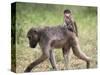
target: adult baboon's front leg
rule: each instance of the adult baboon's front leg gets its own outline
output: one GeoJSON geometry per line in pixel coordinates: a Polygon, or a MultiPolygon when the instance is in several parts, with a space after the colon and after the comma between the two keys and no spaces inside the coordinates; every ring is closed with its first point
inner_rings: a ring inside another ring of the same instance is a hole
{"type": "Polygon", "coordinates": [[[78,39],[79,38],[75,37],[72,42],[72,49],[74,54],[79,58],[86,61],[87,65],[87,69],[88,68],[90,67],[90,63],[91,59],[84,53],[81,51],[78,39]]]}
{"type": "Polygon", "coordinates": [[[70,46],[69,45],[65,45],[62,50],[63,51],[63,55],[65,64],[65,69],[67,69],[68,71],[69,67],[70,55],[70,46]]]}
{"type": "Polygon", "coordinates": [[[57,66],[56,65],[55,54],[53,50],[50,50],[50,55],[49,59],[51,64],[53,68],[53,69],[58,70],[57,66]]]}
{"type": "Polygon", "coordinates": [[[44,44],[44,48],[42,49],[44,54],[48,57],[46,58],[49,58],[51,64],[53,69],[58,70],[56,65],[55,54],[51,47],[49,43],[48,42],[45,46],[44,44]]]}
{"type": "Polygon", "coordinates": [[[35,61],[30,64],[25,70],[24,72],[30,72],[32,69],[33,68],[45,60],[47,57],[43,54],[42,56],[35,61]]]}

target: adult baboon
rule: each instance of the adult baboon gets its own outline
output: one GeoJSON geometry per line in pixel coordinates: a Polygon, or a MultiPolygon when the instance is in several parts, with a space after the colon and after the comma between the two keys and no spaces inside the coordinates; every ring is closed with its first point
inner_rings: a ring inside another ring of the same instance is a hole
{"type": "Polygon", "coordinates": [[[72,13],[69,9],[65,9],[67,10],[64,10],[64,25],[68,25],[67,26],[70,31],[76,32],[75,33],[78,37],[78,32],[77,25],[72,15],[72,13]]]}
{"type": "Polygon", "coordinates": [[[69,61],[68,62],[69,56],[69,54],[68,56],[70,50],[72,50],[69,48],[72,48],[73,54],[74,52],[74,55],[83,60],[86,61],[87,65],[87,68],[89,68],[90,64],[90,58],[87,56],[81,51],[79,43],[78,38],[75,33],[67,29],[67,26],[59,26],[55,27],[48,27],[41,29],[32,28],[28,31],[27,36],[29,40],[29,43],[31,48],[35,48],[38,42],[42,51],[42,55],[35,61],[30,64],[25,70],[25,72],[28,72],[32,70],[33,67],[34,69],[34,67],[42,62],[48,58],[49,59],[51,64],[53,68],[53,69],[58,70],[57,65],[56,67],[56,63],[55,56],[53,50],[55,48],[62,48],[64,58],[66,67],[68,67],[68,65],[67,65],[69,61]]]}

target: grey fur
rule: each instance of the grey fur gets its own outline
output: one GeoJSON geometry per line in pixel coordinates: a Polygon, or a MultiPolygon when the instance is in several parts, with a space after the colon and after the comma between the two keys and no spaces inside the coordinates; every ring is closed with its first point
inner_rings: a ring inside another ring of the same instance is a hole
{"type": "Polygon", "coordinates": [[[35,61],[30,64],[25,70],[25,72],[28,72],[32,70],[32,68],[33,68],[37,65],[44,61],[44,60],[48,58],[49,59],[51,64],[53,68],[53,69],[58,70],[57,65],[56,67],[56,63],[55,56],[53,50],[55,48],[62,48],[64,59],[67,70],[69,66],[68,67],[69,57],[70,49],[71,47],[74,54],[75,55],[79,58],[85,61],[86,61],[87,65],[87,68],[91,67],[90,66],[90,58],[83,53],[80,48],[78,38],[75,33],[69,30],[68,30],[67,26],[58,26],[54,27],[49,27],[37,29],[38,28],[31,28],[28,32],[27,36],[29,40],[30,47],[35,48],[38,42],[42,51],[42,55],[35,61]]]}

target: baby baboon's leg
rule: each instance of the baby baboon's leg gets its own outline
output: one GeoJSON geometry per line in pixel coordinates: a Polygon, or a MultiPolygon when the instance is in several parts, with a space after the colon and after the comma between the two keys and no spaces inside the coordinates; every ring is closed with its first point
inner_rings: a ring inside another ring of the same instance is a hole
{"type": "Polygon", "coordinates": [[[49,59],[52,66],[54,70],[58,70],[57,65],[56,67],[56,63],[55,54],[53,50],[50,50],[50,58],[49,59]]]}
{"type": "Polygon", "coordinates": [[[73,41],[71,41],[73,53],[79,58],[86,61],[87,65],[87,68],[91,67],[90,66],[90,60],[91,60],[86,54],[81,51],[78,39],[77,37],[74,37],[73,41]]]}
{"type": "Polygon", "coordinates": [[[43,54],[42,56],[35,61],[30,64],[25,70],[24,72],[30,72],[32,69],[33,68],[45,60],[47,57],[43,54]]]}
{"type": "Polygon", "coordinates": [[[70,46],[69,45],[65,45],[63,49],[61,50],[63,50],[63,54],[65,65],[65,69],[67,69],[68,71],[69,67],[70,55],[70,46]]]}

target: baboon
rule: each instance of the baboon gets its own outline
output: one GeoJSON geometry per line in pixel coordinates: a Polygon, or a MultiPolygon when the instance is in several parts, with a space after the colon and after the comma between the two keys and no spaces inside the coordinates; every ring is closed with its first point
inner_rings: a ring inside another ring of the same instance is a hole
{"type": "Polygon", "coordinates": [[[72,15],[72,13],[69,9],[65,9],[67,10],[64,10],[64,25],[67,25],[68,29],[73,32],[75,32],[75,33],[78,37],[78,32],[77,25],[72,15]]]}
{"type": "Polygon", "coordinates": [[[49,59],[53,69],[55,70],[59,70],[56,65],[56,63],[55,54],[53,49],[56,48],[62,48],[62,50],[63,54],[66,67],[68,68],[69,58],[69,52],[71,49],[69,48],[72,48],[72,50],[74,54],[74,55],[83,60],[87,63],[87,68],[91,67],[90,66],[90,60],[92,60],[81,51],[78,38],[75,33],[67,29],[67,26],[65,26],[61,25],[63,26],[49,27],[37,29],[38,28],[32,28],[28,31],[27,36],[29,40],[29,44],[31,48],[35,48],[38,42],[42,51],[42,55],[37,60],[33,62],[26,68],[24,72],[30,72],[32,69],[33,68],[48,58],[49,59]]]}

